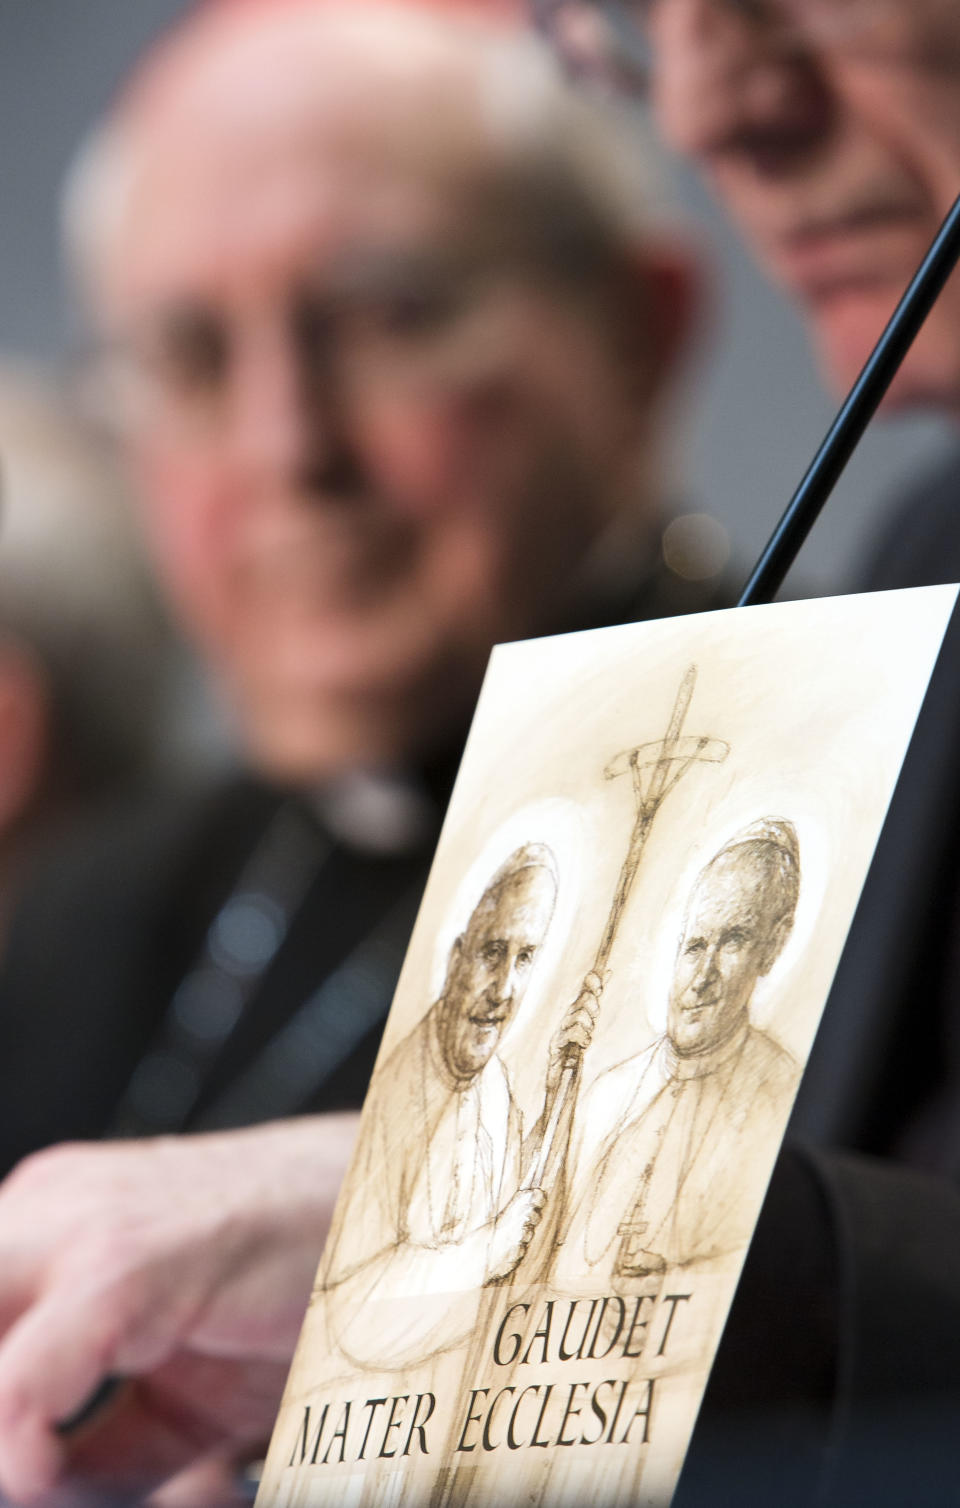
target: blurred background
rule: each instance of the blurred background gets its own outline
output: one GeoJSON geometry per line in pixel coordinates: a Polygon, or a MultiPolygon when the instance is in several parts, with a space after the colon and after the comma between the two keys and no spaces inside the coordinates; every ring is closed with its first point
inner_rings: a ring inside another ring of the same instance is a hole
{"type": "MultiPolygon", "coordinates": [[[[74,337],[58,254],[58,196],[63,174],[83,133],[102,113],[127,68],[147,41],[187,7],[181,0],[37,0],[8,0],[0,6],[0,188],[4,230],[0,240],[0,358],[57,364],[69,354],[74,337]]],[[[713,339],[691,374],[689,400],[682,408],[677,493],[686,507],[711,513],[727,532],[733,565],[739,572],[754,559],[830,420],[834,408],[820,384],[798,321],[756,270],[688,169],[670,162],[666,181],[690,223],[695,241],[716,254],[718,267],[713,295],[713,339]]],[[[802,593],[829,594],[848,587],[869,552],[871,538],[891,499],[947,448],[947,436],[937,421],[898,419],[874,428],[803,554],[790,588],[802,593]]]]}

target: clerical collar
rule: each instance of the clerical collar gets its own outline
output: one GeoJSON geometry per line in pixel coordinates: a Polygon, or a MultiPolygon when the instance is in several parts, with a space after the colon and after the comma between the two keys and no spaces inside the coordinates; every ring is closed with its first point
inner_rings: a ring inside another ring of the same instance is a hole
{"type": "Polygon", "coordinates": [[[743,1021],[733,1034],[714,1048],[693,1054],[680,1054],[667,1035],[663,1039],[663,1062],[668,1078],[684,1081],[701,1078],[719,1071],[738,1057],[744,1047],[750,1028],[749,1018],[745,1017],[743,1021]]]}
{"type": "Polygon", "coordinates": [[[424,783],[415,777],[393,772],[386,773],[359,770],[348,773],[310,794],[308,800],[326,829],[334,838],[350,847],[381,855],[400,855],[417,850],[435,835],[438,824],[438,804],[424,783]]]}

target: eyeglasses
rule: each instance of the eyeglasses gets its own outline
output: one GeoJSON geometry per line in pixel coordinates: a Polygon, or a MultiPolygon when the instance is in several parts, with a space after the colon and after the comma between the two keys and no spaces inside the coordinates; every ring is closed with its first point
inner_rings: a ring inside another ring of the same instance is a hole
{"type": "Polygon", "coordinates": [[[322,395],[351,411],[387,398],[423,399],[472,381],[510,353],[517,301],[531,281],[520,270],[489,266],[442,265],[432,258],[419,262],[357,264],[337,287],[294,289],[284,307],[242,318],[211,304],[172,304],[89,353],[81,369],[81,393],[88,409],[114,429],[174,432],[178,440],[208,441],[228,424],[237,369],[244,360],[257,361],[257,341],[281,342],[306,400],[322,395]]]}
{"type": "MultiPolygon", "coordinates": [[[[647,34],[646,22],[670,0],[532,0],[534,17],[538,29],[547,36],[574,76],[622,92],[645,95],[655,66],[655,52],[647,34]]],[[[762,30],[766,40],[774,40],[789,53],[801,45],[809,45],[810,35],[805,21],[807,0],[708,0],[716,7],[732,11],[762,30]]],[[[832,2],[842,6],[857,5],[858,0],[818,0],[826,9],[832,2]]]]}
{"type": "MultiPolygon", "coordinates": [[[[946,50],[954,67],[960,63],[955,0],[834,0],[709,0],[718,8],[737,12],[791,51],[799,47],[850,51],[865,59],[916,59],[917,39],[904,37],[905,19],[920,19],[924,38],[923,63],[942,66],[946,50]]],[[[548,37],[573,75],[638,94],[646,91],[654,60],[644,23],[670,0],[530,0],[535,24],[548,37]]]]}
{"type": "Polygon", "coordinates": [[[530,0],[535,27],[549,40],[574,78],[644,93],[650,76],[652,53],[642,23],[647,6],[625,0],[530,0]]]}
{"type": "Polygon", "coordinates": [[[918,65],[930,70],[955,72],[960,65],[960,27],[958,23],[957,0],[779,0],[795,26],[822,48],[845,51],[860,60],[897,65],[918,65]]]}

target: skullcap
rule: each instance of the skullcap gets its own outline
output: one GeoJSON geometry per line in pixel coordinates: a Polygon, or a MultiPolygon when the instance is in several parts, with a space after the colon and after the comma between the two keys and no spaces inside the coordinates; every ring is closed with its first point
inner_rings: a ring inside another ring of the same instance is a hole
{"type": "Polygon", "coordinates": [[[721,852],[726,852],[742,845],[762,843],[778,848],[787,856],[792,864],[799,869],[800,859],[799,844],[795,828],[792,823],[785,819],[777,817],[765,817],[754,822],[733,836],[724,846],[721,852]]]}

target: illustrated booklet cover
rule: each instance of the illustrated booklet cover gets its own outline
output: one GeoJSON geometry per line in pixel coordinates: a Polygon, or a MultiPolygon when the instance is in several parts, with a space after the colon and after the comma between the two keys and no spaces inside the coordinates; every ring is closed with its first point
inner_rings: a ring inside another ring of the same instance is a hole
{"type": "Polygon", "coordinates": [[[503,646],[495,651],[393,1006],[260,1486],[259,1508],[492,1506],[669,1503],[783,1133],[957,592],[945,587],[735,610],[503,646]]]}

